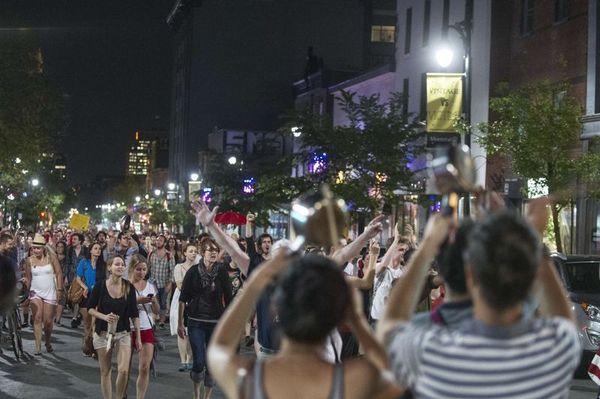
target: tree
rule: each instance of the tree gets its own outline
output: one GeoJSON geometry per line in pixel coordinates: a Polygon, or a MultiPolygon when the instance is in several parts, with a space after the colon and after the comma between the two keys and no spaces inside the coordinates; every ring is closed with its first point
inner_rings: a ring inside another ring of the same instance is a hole
{"type": "MultiPolygon", "coordinates": [[[[594,155],[578,153],[577,146],[581,128],[581,106],[568,94],[568,85],[562,83],[554,84],[542,82],[509,92],[507,84],[498,88],[501,95],[490,100],[490,108],[497,116],[495,121],[477,126],[483,134],[477,138],[489,155],[497,154],[509,158],[514,173],[525,180],[533,180],[540,186],[546,186],[549,194],[554,194],[558,199],[552,206],[552,220],[557,249],[561,253],[563,249],[560,231],[559,215],[564,206],[571,202],[577,180],[592,181],[598,178],[593,175],[600,169],[600,158],[594,155]]],[[[530,192],[531,196],[540,192],[530,192]]]]}
{"type": "Polygon", "coordinates": [[[31,173],[38,170],[43,156],[51,156],[54,151],[54,144],[60,136],[65,125],[64,106],[62,96],[49,82],[43,70],[43,58],[40,50],[31,36],[23,34],[2,43],[0,47],[0,184],[5,192],[14,191],[23,191],[31,173]]]}
{"type": "Polygon", "coordinates": [[[328,183],[335,195],[348,200],[355,210],[374,209],[385,203],[389,204],[396,201],[398,190],[409,193],[419,191],[409,164],[423,151],[420,142],[422,127],[415,116],[406,112],[406,96],[395,92],[388,101],[382,101],[378,95],[358,96],[349,92],[342,92],[341,98],[337,98],[346,116],[347,125],[335,126],[330,115],[316,115],[308,111],[296,111],[289,114],[286,122],[276,135],[271,136],[275,141],[279,137],[289,144],[295,140],[302,142],[295,153],[273,160],[272,142],[263,141],[258,152],[252,155],[255,159],[244,159],[244,168],[229,168],[222,154],[215,154],[205,176],[207,183],[213,190],[213,201],[224,209],[263,211],[259,215],[266,224],[268,210],[280,209],[308,190],[317,190],[321,184],[328,183]],[[249,176],[255,177],[254,194],[242,195],[242,181],[249,176]],[[292,137],[292,128],[302,133],[299,139],[292,137]],[[304,169],[304,173],[292,175],[293,168],[304,169]],[[253,170],[256,160],[262,160],[260,167],[253,170]]]}
{"type": "Polygon", "coordinates": [[[327,183],[335,194],[348,200],[355,209],[374,209],[384,204],[394,203],[397,198],[397,192],[413,193],[418,191],[418,185],[415,180],[410,165],[424,150],[420,140],[423,128],[417,117],[406,112],[407,97],[400,93],[393,93],[388,101],[381,101],[380,95],[358,96],[354,93],[343,91],[338,101],[346,117],[347,124],[334,126],[330,117],[317,115],[307,112],[297,113],[283,129],[290,132],[294,126],[300,129],[302,143],[299,152],[293,156],[293,165],[307,165],[307,173],[294,179],[293,187],[317,189],[320,184],[327,183]]]}

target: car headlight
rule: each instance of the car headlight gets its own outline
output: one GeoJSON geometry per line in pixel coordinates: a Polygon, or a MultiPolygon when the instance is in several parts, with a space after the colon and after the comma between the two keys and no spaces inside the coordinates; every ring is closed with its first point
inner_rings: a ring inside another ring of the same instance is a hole
{"type": "Polygon", "coordinates": [[[591,320],[595,321],[600,322],[600,308],[596,307],[596,306],[585,303],[582,303],[581,306],[582,308],[591,320]]]}

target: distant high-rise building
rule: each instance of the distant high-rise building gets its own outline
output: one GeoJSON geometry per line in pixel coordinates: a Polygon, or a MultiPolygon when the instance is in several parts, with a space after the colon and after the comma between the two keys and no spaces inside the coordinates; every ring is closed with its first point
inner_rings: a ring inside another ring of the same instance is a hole
{"type": "Polygon", "coordinates": [[[142,136],[139,131],[135,131],[134,144],[131,146],[128,154],[127,171],[127,176],[144,176],[148,175],[150,164],[150,160],[152,144],[152,138],[142,136]]]}

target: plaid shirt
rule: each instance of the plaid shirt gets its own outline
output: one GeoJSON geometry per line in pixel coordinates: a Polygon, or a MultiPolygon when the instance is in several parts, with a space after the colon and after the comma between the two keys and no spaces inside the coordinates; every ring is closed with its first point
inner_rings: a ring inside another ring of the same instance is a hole
{"type": "Polygon", "coordinates": [[[148,265],[150,269],[151,275],[155,282],[157,288],[163,288],[172,281],[173,275],[173,270],[175,266],[175,259],[169,253],[165,253],[164,257],[159,257],[156,251],[150,254],[148,261],[148,265]]]}
{"type": "Polygon", "coordinates": [[[26,258],[27,258],[28,253],[28,249],[24,247],[26,246],[25,245],[21,245],[16,247],[17,253],[17,264],[20,265],[22,261],[26,258]]]}

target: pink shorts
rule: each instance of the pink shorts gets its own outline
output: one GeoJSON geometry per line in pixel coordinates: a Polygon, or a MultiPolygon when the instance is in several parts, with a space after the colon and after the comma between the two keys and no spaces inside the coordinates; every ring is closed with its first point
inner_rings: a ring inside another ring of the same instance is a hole
{"type": "Polygon", "coordinates": [[[55,299],[49,299],[43,298],[40,296],[34,291],[30,291],[29,294],[29,300],[40,300],[44,303],[46,303],[52,305],[57,305],[57,300],[55,299]]]}

